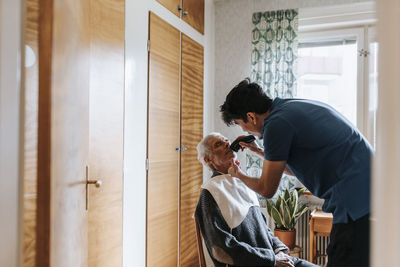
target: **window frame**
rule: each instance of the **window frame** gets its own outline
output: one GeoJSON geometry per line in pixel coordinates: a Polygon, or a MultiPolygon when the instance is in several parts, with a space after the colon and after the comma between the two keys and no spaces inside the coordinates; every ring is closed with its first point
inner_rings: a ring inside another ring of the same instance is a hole
{"type": "MultiPolygon", "coordinates": [[[[364,30],[361,28],[353,28],[351,29],[327,30],[303,33],[299,33],[299,43],[306,42],[310,42],[322,40],[335,39],[356,39],[357,47],[357,52],[364,48],[364,30]]],[[[357,61],[357,98],[356,119],[357,127],[363,132],[365,132],[364,114],[365,104],[364,76],[364,66],[363,57],[358,56],[357,61]]]]}
{"type": "Polygon", "coordinates": [[[369,51],[369,44],[376,40],[376,19],[375,4],[370,2],[333,6],[312,8],[303,8],[299,10],[298,43],[322,40],[355,38],[357,43],[358,58],[357,59],[357,110],[356,108],[357,127],[361,132],[369,141],[374,146],[375,132],[371,127],[376,127],[373,119],[370,115],[369,108],[370,91],[369,88],[369,57],[361,55],[361,51],[369,51]]]}

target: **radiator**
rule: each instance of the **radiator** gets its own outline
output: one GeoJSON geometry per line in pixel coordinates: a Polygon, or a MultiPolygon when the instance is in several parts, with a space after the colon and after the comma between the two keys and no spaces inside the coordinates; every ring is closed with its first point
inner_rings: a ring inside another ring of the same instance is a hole
{"type": "MultiPolygon", "coordinates": [[[[311,211],[309,210],[303,214],[298,220],[296,227],[296,244],[301,247],[302,247],[302,251],[299,258],[305,259],[310,261],[309,256],[309,223],[310,215],[311,211]]],[[[317,237],[317,254],[326,254],[329,241],[329,237],[317,237]]],[[[326,257],[317,257],[317,264],[320,266],[325,266],[327,259],[326,257]]]]}

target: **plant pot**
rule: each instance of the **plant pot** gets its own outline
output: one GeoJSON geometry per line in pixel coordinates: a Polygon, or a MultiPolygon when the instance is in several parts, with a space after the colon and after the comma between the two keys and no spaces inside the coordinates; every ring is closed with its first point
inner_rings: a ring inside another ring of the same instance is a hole
{"type": "Polygon", "coordinates": [[[281,242],[285,244],[290,250],[294,248],[295,247],[296,239],[296,230],[283,230],[275,229],[274,231],[274,235],[279,238],[281,242]]]}

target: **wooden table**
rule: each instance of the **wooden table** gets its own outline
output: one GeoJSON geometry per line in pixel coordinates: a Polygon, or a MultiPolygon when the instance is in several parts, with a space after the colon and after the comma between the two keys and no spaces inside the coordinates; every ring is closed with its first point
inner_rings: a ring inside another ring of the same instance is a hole
{"type": "Polygon", "coordinates": [[[317,236],[329,236],[332,228],[332,224],[333,216],[331,213],[326,213],[320,210],[313,210],[315,211],[311,212],[310,219],[309,228],[310,226],[310,236],[309,243],[310,241],[309,260],[311,262],[316,263],[316,262],[317,257],[321,257],[327,256],[322,254],[318,255],[317,256],[316,245],[316,240],[317,236]]]}

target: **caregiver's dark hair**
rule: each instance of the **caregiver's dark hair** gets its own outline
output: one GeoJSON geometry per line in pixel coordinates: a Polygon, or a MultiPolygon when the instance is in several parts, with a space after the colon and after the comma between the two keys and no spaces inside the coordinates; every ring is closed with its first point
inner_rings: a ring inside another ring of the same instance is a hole
{"type": "Polygon", "coordinates": [[[230,126],[234,124],[234,119],[240,119],[247,123],[247,112],[253,112],[257,114],[262,114],[268,111],[272,104],[272,99],[267,96],[261,87],[257,83],[251,82],[249,78],[246,78],[233,88],[226,97],[224,104],[220,106],[220,111],[222,114],[222,118],[226,125],[230,126]]]}

